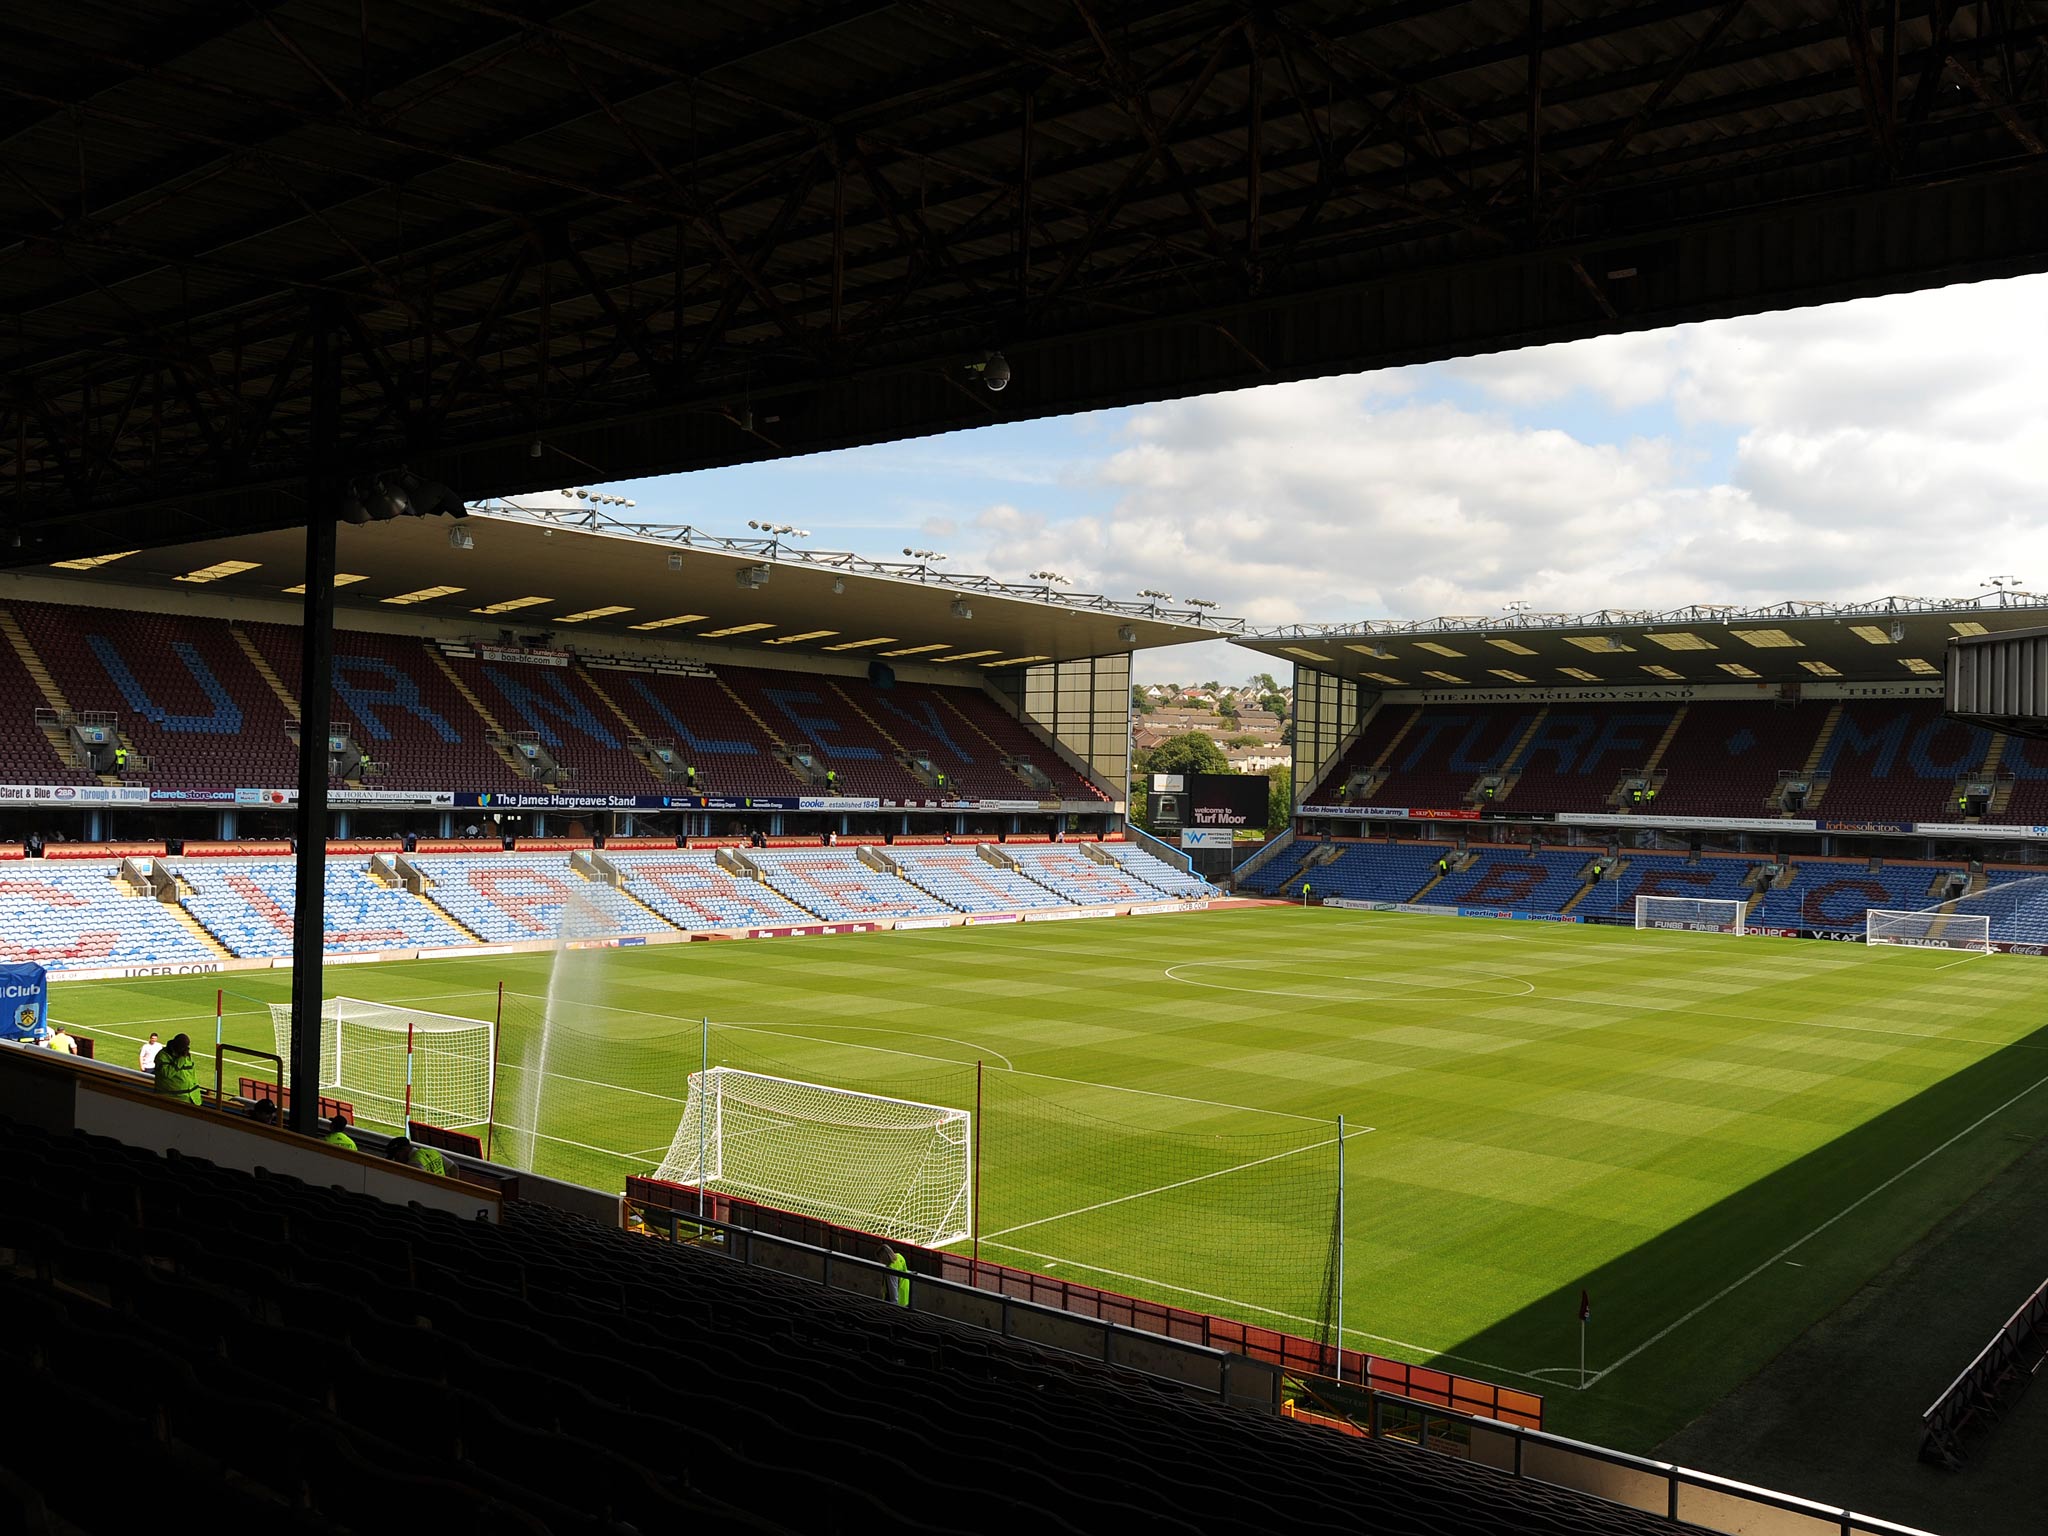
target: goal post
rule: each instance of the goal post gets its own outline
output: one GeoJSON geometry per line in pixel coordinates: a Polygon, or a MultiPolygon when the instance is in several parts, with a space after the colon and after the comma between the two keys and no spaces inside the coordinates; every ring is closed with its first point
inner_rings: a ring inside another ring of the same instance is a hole
{"type": "Polygon", "coordinates": [[[1746,934],[1747,903],[1740,899],[1731,899],[1638,895],[1635,899],[1635,927],[1639,930],[1651,929],[1746,934]]]}
{"type": "MultiPolygon", "coordinates": [[[[359,1120],[403,1130],[408,1118],[454,1130],[482,1129],[490,1125],[495,1074],[495,1027],[490,1021],[344,997],[331,997],[322,1002],[320,1084],[321,1092],[351,1101],[359,1120]]],[[[292,1007],[288,1002],[270,1004],[277,1053],[290,1071],[292,1007]]]]}
{"type": "Polygon", "coordinates": [[[1867,911],[1865,942],[1869,945],[1889,945],[1987,952],[1993,949],[1990,931],[1991,915],[1983,913],[1945,912],[1937,908],[1910,911],[1872,908],[1867,911]]]}
{"type": "Polygon", "coordinates": [[[865,1232],[933,1248],[972,1235],[972,1113],[962,1110],[719,1066],[690,1074],[684,1112],[657,1178],[725,1193],[865,1232]]]}

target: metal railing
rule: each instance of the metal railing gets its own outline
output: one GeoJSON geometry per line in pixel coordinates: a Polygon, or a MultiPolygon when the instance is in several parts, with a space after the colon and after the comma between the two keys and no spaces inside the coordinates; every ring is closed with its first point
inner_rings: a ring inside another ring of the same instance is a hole
{"type": "Polygon", "coordinates": [[[2048,1324],[2048,1280],[2043,1283],[2002,1326],[1978,1354],[1924,1413],[1921,1459],[1957,1468],[1965,1461],[1960,1436],[1971,1421],[1984,1414],[1996,1415],[2008,1405],[2007,1388],[2023,1386],[2041,1361],[2028,1366],[2021,1363],[2029,1346],[2039,1355],[2044,1347],[2038,1335],[2048,1324]]]}
{"type": "Polygon", "coordinates": [[[217,1043],[214,1054],[215,1068],[214,1094],[217,1103],[226,1103],[226,1096],[224,1092],[225,1073],[224,1068],[225,1058],[230,1054],[270,1063],[273,1067],[278,1104],[281,1118],[286,1101],[284,1078],[284,1064],[281,1057],[275,1054],[227,1043],[217,1043]]]}
{"type": "Polygon", "coordinates": [[[1565,1489],[1658,1516],[1691,1528],[1749,1536],[1933,1536],[1924,1530],[1669,1463],[1627,1453],[1381,1391],[1327,1392],[1328,1383],[1308,1382],[1303,1393],[1319,1410],[1362,1436],[1415,1449],[1459,1455],[1520,1479],[1565,1489]]]}
{"type": "Polygon", "coordinates": [[[1051,583],[1017,582],[986,575],[944,572],[919,559],[883,560],[844,551],[815,550],[774,536],[736,537],[714,534],[690,525],[626,522],[590,506],[567,509],[525,507],[511,500],[472,504],[471,514],[557,527],[571,527],[712,553],[763,558],[775,562],[880,578],[908,581],[966,595],[983,595],[1135,618],[1146,618],[1223,635],[1252,633],[1247,619],[1220,616],[1198,606],[1171,606],[1171,600],[1129,601],[1098,594],[1070,592],[1051,583]]]}
{"type": "Polygon", "coordinates": [[[1277,1414],[1281,1399],[1281,1373],[1275,1368],[1228,1352],[993,1292],[913,1270],[895,1270],[875,1260],[708,1217],[629,1201],[649,1230],[672,1241],[708,1242],[739,1263],[811,1280],[828,1289],[849,1290],[888,1303],[894,1286],[909,1286],[897,1306],[985,1328],[1006,1338],[1051,1348],[1180,1383],[1229,1404],[1277,1414]]]}

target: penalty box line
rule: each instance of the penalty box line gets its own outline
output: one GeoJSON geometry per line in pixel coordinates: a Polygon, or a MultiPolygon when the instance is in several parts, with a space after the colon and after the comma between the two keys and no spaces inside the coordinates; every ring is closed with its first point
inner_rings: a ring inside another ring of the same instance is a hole
{"type": "Polygon", "coordinates": [[[1777,1252],[1688,1311],[1618,1359],[1595,1373],[1586,1384],[1588,1389],[1650,1349],[1695,1318],[1782,1261],[1814,1239],[2048,1082],[2045,1075],[1992,1109],[1777,1252]]]}
{"type": "MultiPolygon", "coordinates": [[[[1098,1202],[1073,1210],[1005,1228],[983,1236],[982,1241],[993,1241],[1012,1234],[1241,1172],[1338,1144],[1338,1138],[1333,1136],[1323,1140],[1228,1167],[1098,1202]]],[[[1373,1133],[1376,1127],[1363,1127],[1345,1132],[1344,1141],[1373,1133]]]]}

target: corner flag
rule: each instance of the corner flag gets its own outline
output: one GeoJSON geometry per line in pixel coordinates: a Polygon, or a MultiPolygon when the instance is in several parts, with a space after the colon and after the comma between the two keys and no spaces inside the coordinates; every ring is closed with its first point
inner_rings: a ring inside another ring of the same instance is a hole
{"type": "Polygon", "coordinates": [[[1582,1289],[1579,1311],[1579,1316],[1582,1323],[1590,1320],[1590,1300],[1588,1291],[1582,1289]]]}

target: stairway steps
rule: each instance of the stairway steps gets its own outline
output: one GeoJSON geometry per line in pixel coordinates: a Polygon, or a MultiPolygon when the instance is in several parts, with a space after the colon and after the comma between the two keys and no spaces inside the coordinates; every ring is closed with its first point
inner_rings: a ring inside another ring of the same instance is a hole
{"type": "Polygon", "coordinates": [[[1647,775],[1655,772],[1675,739],[1689,712],[1689,704],[1681,703],[1645,762],[1643,771],[1647,775]]]}
{"type": "MultiPolygon", "coordinates": [[[[588,670],[578,667],[578,676],[593,694],[625,729],[629,738],[648,739],[646,733],[639,726],[609,694],[588,670]]],[[[634,757],[659,781],[666,782],[665,776],[644,757],[635,752],[634,757]]]]}
{"type": "MultiPolygon", "coordinates": [[[[522,778],[529,777],[524,767],[501,739],[506,733],[482,701],[450,664],[437,646],[427,642],[422,647],[432,663],[436,666],[489,730],[488,744],[505,765],[522,778]]],[[[465,932],[471,931],[458,922],[465,932]]]]}
{"type": "Polygon", "coordinates": [[[237,623],[229,621],[229,632],[239,648],[292,718],[303,721],[301,706],[250,638],[237,623]]]}

